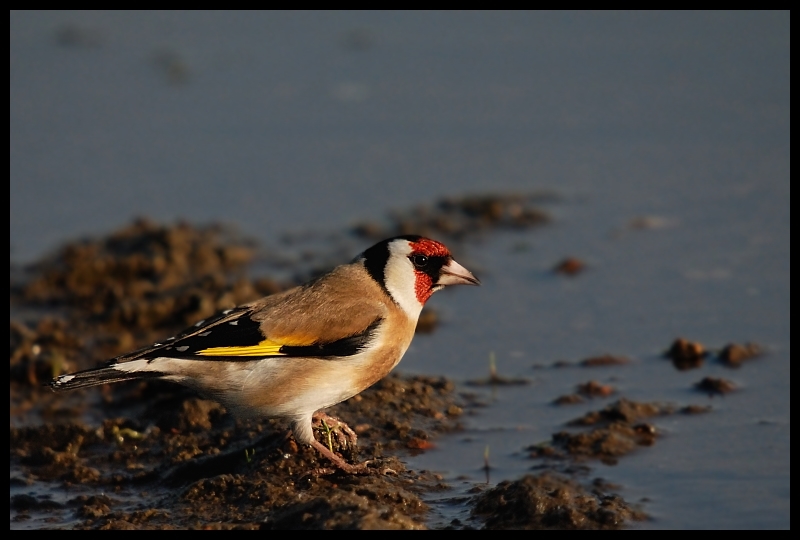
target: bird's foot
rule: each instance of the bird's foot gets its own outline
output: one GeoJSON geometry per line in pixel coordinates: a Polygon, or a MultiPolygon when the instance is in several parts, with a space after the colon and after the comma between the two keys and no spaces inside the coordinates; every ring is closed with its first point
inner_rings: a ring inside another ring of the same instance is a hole
{"type": "Polygon", "coordinates": [[[322,434],[324,442],[332,452],[334,448],[349,449],[356,449],[358,436],[346,423],[337,418],[320,411],[315,413],[312,418],[314,427],[322,434]]]}
{"type": "Polygon", "coordinates": [[[397,475],[397,472],[390,468],[386,467],[382,468],[378,467],[369,467],[370,461],[365,461],[355,464],[350,464],[338,455],[332,452],[324,445],[318,441],[314,440],[310,445],[334,464],[337,468],[321,467],[312,470],[306,475],[315,476],[325,476],[341,471],[349,474],[358,475],[370,475],[374,474],[381,475],[397,475]]]}

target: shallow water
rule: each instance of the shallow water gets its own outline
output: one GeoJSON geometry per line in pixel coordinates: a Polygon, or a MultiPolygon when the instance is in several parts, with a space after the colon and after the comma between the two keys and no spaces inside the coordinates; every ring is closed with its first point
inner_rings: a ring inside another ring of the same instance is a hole
{"type": "MultiPolygon", "coordinates": [[[[142,214],[160,220],[231,222],[270,247],[284,233],[343,230],[354,223],[442,196],[478,192],[555,192],[560,199],[547,205],[554,223],[528,232],[492,234],[466,243],[457,258],[482,278],[483,287],[442,292],[431,301],[444,321],[433,334],[417,336],[400,370],[445,375],[461,382],[485,376],[492,351],[501,374],[532,378],[532,385],[478,390],[491,405],[465,420],[468,431],[441,439],[438,449],[409,459],[412,467],[440,470],[457,488],[462,474],[481,482],[484,448],[490,446],[491,482],[517,477],[533,465],[522,448],[546,440],[567,421],[616,397],[556,408],[550,402],[590,378],[609,383],[630,399],[713,405],[708,415],[655,418],[661,438],[611,466],[591,462],[590,474],[619,484],[626,500],[641,500],[654,519],[639,526],[663,528],[789,528],[790,189],[789,178],[789,12],[751,13],[178,13],[12,12],[10,23],[10,237],[12,262],[27,262],[82,234],[104,234],[142,214]],[[698,370],[679,372],[658,355],[679,335],[716,349],[730,342],[757,341],[769,353],[733,372],[709,360],[698,370]],[[630,365],[598,368],[532,368],[607,353],[628,356],[630,365]],[[693,390],[691,385],[708,375],[734,380],[741,390],[714,399],[693,390]],[[572,279],[549,271],[566,255],[581,258],[589,268],[572,279]]],[[[444,505],[433,521],[448,522],[452,514],[444,505]]]]}

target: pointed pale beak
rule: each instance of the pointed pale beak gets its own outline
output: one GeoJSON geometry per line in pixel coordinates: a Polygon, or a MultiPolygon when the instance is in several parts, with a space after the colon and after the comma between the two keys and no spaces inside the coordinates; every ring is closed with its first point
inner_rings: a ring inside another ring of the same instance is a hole
{"type": "Polygon", "coordinates": [[[451,259],[449,263],[441,268],[439,278],[435,286],[441,286],[462,284],[469,285],[480,285],[480,281],[468,270],[454,260],[451,259]]]}

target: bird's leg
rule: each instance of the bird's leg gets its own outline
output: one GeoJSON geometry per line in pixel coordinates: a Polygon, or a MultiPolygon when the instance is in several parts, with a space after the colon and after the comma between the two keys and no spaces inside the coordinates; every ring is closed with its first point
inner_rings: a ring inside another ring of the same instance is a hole
{"type": "Polygon", "coordinates": [[[338,469],[350,474],[397,474],[394,470],[387,468],[368,468],[369,460],[355,464],[351,464],[332,450],[337,448],[344,449],[356,449],[357,434],[346,424],[337,418],[318,411],[313,416],[313,424],[317,424],[317,430],[323,434],[323,442],[318,441],[314,436],[312,425],[306,418],[298,417],[293,424],[293,431],[296,439],[310,445],[322,455],[334,464],[336,468],[324,467],[318,468],[308,472],[308,475],[319,476],[333,474],[338,469]]]}
{"type": "MultiPolygon", "coordinates": [[[[331,461],[338,468],[350,474],[368,474],[375,471],[368,468],[368,461],[352,465],[332,450],[337,447],[343,449],[356,449],[358,435],[344,422],[319,410],[312,416],[313,425],[321,431],[325,437],[322,443],[315,438],[311,444],[318,452],[331,461]]],[[[319,475],[332,474],[336,469],[322,468],[314,472],[319,475]]]]}

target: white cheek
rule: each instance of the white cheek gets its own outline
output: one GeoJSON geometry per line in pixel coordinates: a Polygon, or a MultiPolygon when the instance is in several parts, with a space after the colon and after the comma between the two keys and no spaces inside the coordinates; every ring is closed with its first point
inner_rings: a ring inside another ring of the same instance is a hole
{"type": "Polygon", "coordinates": [[[385,282],[386,288],[397,303],[411,319],[417,319],[423,307],[417,298],[415,290],[416,276],[413,266],[408,257],[411,247],[404,243],[392,243],[389,247],[391,255],[385,269],[385,282]]]}

